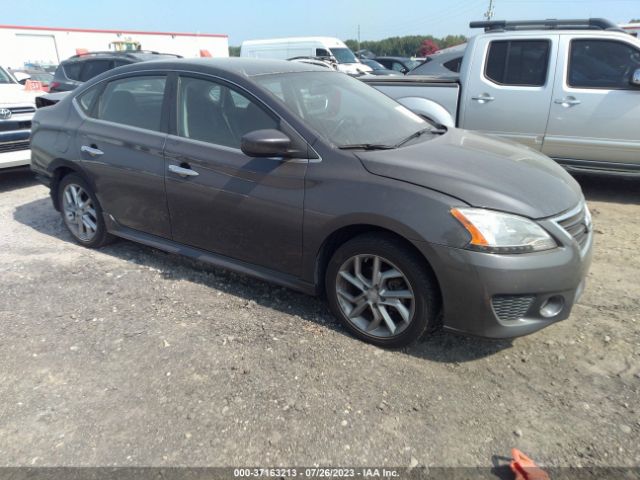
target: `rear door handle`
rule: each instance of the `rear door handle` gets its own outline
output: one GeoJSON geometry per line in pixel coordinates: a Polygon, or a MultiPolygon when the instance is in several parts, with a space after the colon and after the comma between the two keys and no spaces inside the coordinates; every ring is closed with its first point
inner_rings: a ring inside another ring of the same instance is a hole
{"type": "Polygon", "coordinates": [[[485,93],[480,95],[471,97],[471,99],[480,103],[485,103],[490,102],[495,100],[496,99],[492,96],[488,94],[485,93]]]}
{"type": "Polygon", "coordinates": [[[104,154],[105,153],[94,146],[92,146],[82,145],[80,150],[83,152],[88,153],[90,156],[95,157],[100,156],[104,154]]]}
{"type": "Polygon", "coordinates": [[[555,99],[553,103],[561,105],[564,107],[569,107],[573,106],[578,105],[582,102],[574,97],[570,96],[560,99],[555,99]]]}
{"type": "Polygon", "coordinates": [[[197,176],[200,174],[199,173],[190,168],[186,168],[178,165],[171,164],[168,166],[168,170],[173,173],[180,175],[184,177],[191,176],[197,176]]]}

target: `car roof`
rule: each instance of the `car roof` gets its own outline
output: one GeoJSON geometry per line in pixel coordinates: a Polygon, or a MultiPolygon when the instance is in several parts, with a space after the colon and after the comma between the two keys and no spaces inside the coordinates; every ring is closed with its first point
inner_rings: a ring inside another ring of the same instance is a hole
{"type": "Polygon", "coordinates": [[[64,60],[60,63],[68,63],[81,62],[94,59],[126,59],[134,61],[144,61],[167,58],[180,58],[179,55],[149,51],[101,51],[97,52],[89,52],[81,54],[78,54],[64,60]]]}
{"type": "Polygon", "coordinates": [[[119,72],[154,69],[155,70],[191,70],[204,73],[223,73],[245,77],[250,77],[260,75],[282,73],[309,72],[326,72],[328,69],[306,63],[281,60],[261,59],[232,57],[230,58],[198,58],[163,60],[157,60],[141,63],[136,63],[118,68],[119,72]]]}

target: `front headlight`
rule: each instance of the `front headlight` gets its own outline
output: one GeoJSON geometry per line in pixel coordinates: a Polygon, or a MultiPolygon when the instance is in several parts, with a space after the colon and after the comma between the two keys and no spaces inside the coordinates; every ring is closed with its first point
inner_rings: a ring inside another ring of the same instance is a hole
{"type": "Polygon", "coordinates": [[[451,213],[464,227],[472,235],[468,247],[477,250],[493,253],[523,253],[539,251],[555,248],[557,244],[553,238],[541,227],[533,221],[521,216],[478,208],[452,208],[451,213]]]}

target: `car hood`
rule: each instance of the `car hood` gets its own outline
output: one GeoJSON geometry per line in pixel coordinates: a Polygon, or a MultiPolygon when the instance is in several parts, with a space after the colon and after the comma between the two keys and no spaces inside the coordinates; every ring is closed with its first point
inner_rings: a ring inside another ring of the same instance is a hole
{"type": "Polygon", "coordinates": [[[473,206],[514,213],[532,218],[542,218],[552,216],[576,206],[583,197],[580,186],[566,171],[551,159],[532,149],[513,142],[500,140],[461,129],[450,129],[446,134],[399,149],[358,152],[357,155],[370,173],[415,184],[453,196],[473,206]]]}
{"type": "Polygon", "coordinates": [[[42,91],[32,92],[25,91],[24,86],[11,83],[13,84],[0,84],[0,105],[22,105],[26,104],[30,105],[34,105],[36,93],[41,95],[42,91]]]}

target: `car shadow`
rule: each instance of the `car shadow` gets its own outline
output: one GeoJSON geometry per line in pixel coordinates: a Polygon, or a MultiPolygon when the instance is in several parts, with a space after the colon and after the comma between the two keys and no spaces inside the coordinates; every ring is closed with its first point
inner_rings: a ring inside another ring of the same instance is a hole
{"type": "Polygon", "coordinates": [[[27,165],[26,167],[13,168],[5,171],[0,170],[0,193],[8,192],[38,184],[38,182],[32,172],[27,165]]]}
{"type": "Polygon", "coordinates": [[[579,183],[587,200],[613,203],[632,204],[640,204],[640,179],[636,178],[628,177],[600,176],[596,175],[575,175],[574,177],[579,183]]]}
{"type": "MultiPolygon", "coordinates": [[[[184,280],[201,284],[245,300],[248,306],[252,300],[259,305],[292,315],[296,315],[306,321],[315,323],[345,335],[350,335],[331,314],[325,303],[321,299],[303,294],[250,277],[221,269],[200,261],[169,253],[119,238],[116,242],[100,249],[101,253],[158,270],[164,278],[174,280],[184,280]]],[[[499,341],[460,336],[442,331],[437,331],[412,345],[396,351],[422,359],[439,362],[465,362],[489,356],[511,346],[511,342],[504,340],[499,341]]],[[[12,217],[18,222],[59,241],[74,242],[58,214],[53,208],[48,198],[43,198],[17,206],[12,217]]]]}

